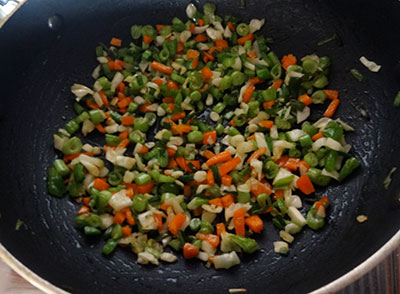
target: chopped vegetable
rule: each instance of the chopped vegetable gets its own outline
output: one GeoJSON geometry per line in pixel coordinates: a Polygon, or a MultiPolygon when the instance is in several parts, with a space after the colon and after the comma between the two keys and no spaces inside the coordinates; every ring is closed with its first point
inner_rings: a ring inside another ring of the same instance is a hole
{"type": "Polygon", "coordinates": [[[396,172],[397,168],[395,167],[393,167],[389,172],[385,179],[384,178],[383,184],[385,189],[388,190],[390,185],[392,181],[392,175],[396,172]]]}

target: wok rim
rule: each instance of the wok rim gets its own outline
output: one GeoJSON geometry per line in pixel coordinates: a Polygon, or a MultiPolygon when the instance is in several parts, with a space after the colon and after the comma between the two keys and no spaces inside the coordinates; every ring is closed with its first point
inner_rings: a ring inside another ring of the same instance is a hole
{"type": "MultiPolygon", "coordinates": [[[[310,292],[309,294],[326,294],[335,293],[344,288],[353,282],[354,282],[371,270],[386,258],[391,253],[397,249],[400,245],[400,230],[398,230],[396,234],[372,255],[353,269],[328,284],[310,292]]],[[[15,257],[0,243],[0,258],[17,273],[34,286],[48,294],[67,294],[69,293],[54,285],[38,275],[24,265],[15,257]]]]}

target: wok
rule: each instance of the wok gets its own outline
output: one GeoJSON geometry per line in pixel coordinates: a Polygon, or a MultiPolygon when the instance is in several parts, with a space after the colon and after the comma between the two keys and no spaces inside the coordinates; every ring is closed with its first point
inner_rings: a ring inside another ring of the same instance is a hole
{"type": "MultiPolygon", "coordinates": [[[[68,198],[56,199],[47,195],[45,182],[46,170],[56,157],[52,144],[52,134],[73,117],[71,85],[75,82],[91,85],[91,73],[96,63],[94,49],[98,42],[107,43],[113,36],[130,41],[129,30],[131,25],[169,23],[174,15],[184,19],[187,1],[127,0],[72,1],[28,0],[0,30],[1,109],[0,182],[0,241],[7,250],[33,272],[58,287],[72,293],[113,293],[132,292],[183,293],[189,291],[195,293],[221,293],[230,288],[245,288],[251,293],[305,293],[316,289],[336,279],[360,264],[386,243],[400,229],[400,176],[396,174],[389,190],[385,190],[382,183],[390,168],[399,165],[398,147],[400,143],[399,110],[392,106],[393,99],[399,88],[400,68],[398,54],[400,50],[400,5],[398,1],[346,1],[287,0],[247,1],[243,9],[239,0],[219,1],[217,7],[218,13],[236,16],[248,21],[252,18],[266,18],[266,24],[261,33],[274,38],[273,50],[280,56],[289,53],[299,56],[314,53],[330,56],[333,62],[330,88],[340,90],[342,103],[337,115],[356,129],[347,137],[352,146],[352,153],[362,161],[362,167],[344,183],[316,191],[318,197],[328,195],[332,204],[328,212],[328,223],[323,230],[315,232],[308,229],[298,234],[287,258],[274,253],[272,242],[279,239],[278,232],[269,222],[258,240],[262,249],[254,255],[243,257],[241,265],[229,270],[206,269],[200,261],[179,258],[178,262],[157,267],[139,265],[129,250],[118,249],[109,259],[101,255],[102,240],[88,238],[75,228],[73,222],[78,206],[68,198]],[[383,66],[379,73],[368,72],[357,60],[363,55],[383,66]],[[365,75],[364,81],[359,83],[348,74],[350,68],[357,68],[365,75]],[[317,42],[336,32],[340,39],[318,47],[317,42]],[[358,214],[368,215],[368,221],[360,225],[355,219],[358,214]],[[15,229],[18,218],[24,222],[19,230],[15,229]]],[[[400,239],[398,233],[391,246],[400,239]]],[[[41,287],[52,293],[51,287],[41,287]]],[[[205,2],[195,1],[197,7],[205,2]]]]}

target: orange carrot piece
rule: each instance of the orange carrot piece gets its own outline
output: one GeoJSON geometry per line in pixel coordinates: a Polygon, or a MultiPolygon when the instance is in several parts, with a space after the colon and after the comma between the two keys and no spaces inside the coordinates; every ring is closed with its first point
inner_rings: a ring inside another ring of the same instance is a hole
{"type": "Polygon", "coordinates": [[[125,88],[125,85],[122,81],[118,86],[118,90],[119,92],[123,92],[125,88]]]}
{"type": "Polygon", "coordinates": [[[125,63],[124,61],[117,59],[115,59],[114,62],[114,70],[123,70],[123,67],[125,63]]]}
{"type": "Polygon", "coordinates": [[[183,250],[183,255],[185,259],[189,259],[194,258],[199,254],[199,248],[197,246],[193,245],[190,243],[186,242],[184,245],[183,250]]]}
{"type": "Polygon", "coordinates": [[[248,103],[250,100],[253,93],[254,93],[255,87],[254,85],[249,85],[246,89],[243,95],[243,101],[244,103],[248,103]]]}
{"type": "Polygon", "coordinates": [[[131,235],[132,231],[131,227],[127,225],[125,226],[123,226],[122,229],[122,233],[125,237],[129,237],[127,236],[131,235]]]}
{"type": "Polygon", "coordinates": [[[158,85],[159,86],[163,84],[163,80],[159,79],[156,79],[152,81],[154,83],[158,85]]]}
{"type": "Polygon", "coordinates": [[[253,59],[257,58],[257,54],[256,51],[252,50],[251,50],[247,52],[247,56],[249,59],[253,59]]]}
{"type": "Polygon", "coordinates": [[[242,160],[238,157],[236,157],[231,160],[222,164],[219,168],[219,172],[221,177],[227,174],[235,168],[241,161],[242,160]]]}
{"type": "Polygon", "coordinates": [[[199,59],[200,58],[195,58],[194,60],[193,58],[192,65],[192,69],[196,69],[198,65],[199,59]]]}
{"type": "Polygon", "coordinates": [[[230,152],[226,150],[227,151],[224,151],[215,155],[214,157],[206,161],[206,163],[209,167],[216,164],[224,162],[229,161],[232,159],[230,152]]]}
{"type": "Polygon", "coordinates": [[[206,145],[212,145],[216,143],[217,134],[215,130],[214,130],[212,131],[211,131],[203,133],[203,144],[206,145]]]}
{"type": "Polygon", "coordinates": [[[167,168],[172,169],[178,167],[178,165],[175,159],[173,158],[171,158],[168,164],[167,168]]]}
{"type": "Polygon", "coordinates": [[[275,80],[271,86],[272,87],[276,89],[277,90],[280,88],[283,82],[283,81],[282,79],[279,79],[275,80]]]}
{"type": "Polygon", "coordinates": [[[104,105],[107,106],[109,105],[108,99],[106,95],[102,89],[100,92],[99,90],[99,94],[104,105]]]}
{"type": "Polygon", "coordinates": [[[209,233],[198,233],[195,235],[197,239],[199,239],[203,241],[207,241],[212,246],[215,248],[217,248],[220,242],[220,237],[217,235],[216,235],[209,233]]]}
{"type": "Polygon", "coordinates": [[[200,169],[200,161],[198,160],[189,160],[191,161],[186,161],[187,164],[189,164],[189,163],[193,165],[196,169],[200,169]]]}
{"type": "Polygon", "coordinates": [[[311,96],[310,98],[307,94],[304,94],[298,97],[298,101],[299,101],[305,104],[306,105],[310,105],[312,102],[311,96]]]}
{"type": "Polygon", "coordinates": [[[206,66],[204,66],[201,71],[202,75],[205,79],[209,79],[212,78],[213,74],[211,70],[206,66]]]}
{"type": "Polygon", "coordinates": [[[211,151],[209,150],[205,150],[203,153],[203,155],[205,158],[210,159],[216,155],[211,151]]]}
{"type": "Polygon", "coordinates": [[[334,99],[333,99],[324,113],[324,116],[327,117],[331,118],[333,116],[337,109],[340,103],[340,100],[336,98],[334,99]]]}
{"type": "Polygon", "coordinates": [[[211,169],[210,168],[207,172],[207,183],[209,186],[213,186],[215,184],[214,175],[211,169]]]}
{"type": "Polygon", "coordinates": [[[95,110],[100,108],[97,104],[92,102],[87,99],[86,101],[86,105],[91,109],[95,110]]]}
{"type": "Polygon", "coordinates": [[[193,34],[194,33],[195,25],[194,23],[191,23],[189,29],[189,31],[193,34]]]}
{"type": "Polygon", "coordinates": [[[219,206],[223,206],[221,199],[222,198],[216,198],[209,200],[208,204],[209,203],[211,205],[219,206]]]}
{"type": "Polygon", "coordinates": [[[245,219],[245,222],[249,229],[256,233],[260,233],[263,229],[264,228],[262,219],[257,215],[253,215],[245,219]]]}
{"type": "Polygon", "coordinates": [[[256,196],[260,195],[265,193],[270,195],[272,193],[272,189],[270,187],[267,183],[262,183],[259,182],[252,184],[250,189],[251,193],[255,195],[256,196]]]}
{"type": "Polygon", "coordinates": [[[204,26],[204,20],[200,18],[200,19],[197,20],[197,22],[200,27],[204,26]]]}
{"type": "Polygon", "coordinates": [[[162,214],[158,213],[153,213],[153,216],[157,224],[157,229],[160,230],[162,229],[163,225],[162,218],[162,214]]]}
{"type": "Polygon", "coordinates": [[[68,162],[73,160],[74,159],[78,157],[82,154],[89,156],[93,156],[93,154],[86,152],[81,152],[71,155],[64,155],[64,159],[63,157],[64,162],[68,162]]]}
{"type": "Polygon", "coordinates": [[[77,214],[80,215],[82,215],[90,212],[90,210],[88,206],[82,206],[79,210],[77,214]]]}
{"type": "Polygon", "coordinates": [[[274,122],[270,120],[263,120],[259,122],[259,126],[260,125],[265,128],[271,128],[274,124],[274,122]]]}
{"type": "Polygon", "coordinates": [[[118,102],[117,104],[119,108],[125,108],[129,106],[129,104],[134,100],[130,97],[126,97],[128,98],[125,98],[118,102]]]}
{"type": "Polygon", "coordinates": [[[315,141],[316,141],[321,138],[324,137],[322,132],[318,132],[318,133],[312,136],[312,140],[315,141]]]}
{"type": "Polygon", "coordinates": [[[132,116],[123,116],[121,119],[121,121],[122,125],[126,125],[125,126],[129,125],[133,125],[134,121],[135,118],[132,116]]]}
{"type": "Polygon", "coordinates": [[[184,119],[186,117],[186,113],[184,112],[177,112],[179,113],[174,113],[176,114],[172,115],[171,120],[174,121],[174,122],[179,120],[180,119],[184,119]]]}
{"type": "Polygon", "coordinates": [[[272,101],[267,101],[263,103],[263,107],[265,110],[270,108],[275,104],[275,100],[270,100],[272,101]]]}
{"type": "Polygon", "coordinates": [[[203,42],[207,41],[207,38],[205,34],[199,34],[193,39],[197,42],[203,42]]]}
{"type": "Polygon", "coordinates": [[[153,61],[151,65],[153,69],[154,69],[163,73],[167,74],[171,74],[173,71],[172,67],[167,66],[159,62],[155,61],[153,61]]]}
{"type": "Polygon", "coordinates": [[[261,148],[257,149],[259,150],[254,151],[252,155],[248,158],[247,163],[250,164],[253,159],[257,159],[267,151],[267,148],[263,147],[261,148]]]}
{"type": "Polygon", "coordinates": [[[168,157],[174,157],[177,151],[178,150],[168,147],[166,147],[167,153],[168,153],[168,157]]]}
{"type": "Polygon", "coordinates": [[[144,154],[148,152],[149,150],[149,148],[145,145],[143,145],[139,151],[138,153],[140,154],[144,154]]]}
{"type": "Polygon", "coordinates": [[[162,203],[160,207],[162,210],[167,211],[170,206],[171,205],[168,205],[164,203],[162,203]]]}
{"type": "Polygon", "coordinates": [[[216,224],[217,237],[218,236],[222,236],[220,235],[224,232],[226,232],[226,228],[224,223],[220,223],[216,224]]]}
{"type": "Polygon", "coordinates": [[[90,198],[88,197],[83,197],[83,203],[87,206],[89,206],[90,200],[90,198]]]}
{"type": "Polygon", "coordinates": [[[275,195],[274,193],[273,199],[276,200],[280,198],[284,198],[284,190],[280,189],[279,190],[275,190],[275,195]]]}
{"type": "Polygon", "coordinates": [[[222,204],[224,208],[228,207],[232,204],[234,203],[234,198],[232,194],[228,194],[222,197],[221,198],[222,204]]]}
{"type": "Polygon", "coordinates": [[[105,134],[106,132],[103,126],[99,123],[100,124],[96,124],[95,126],[98,131],[105,134]]]}
{"type": "Polygon", "coordinates": [[[174,236],[178,235],[180,229],[186,220],[186,216],[184,214],[180,213],[177,213],[171,222],[168,227],[168,229],[174,236]]]}
{"type": "Polygon", "coordinates": [[[109,184],[107,183],[105,179],[101,178],[96,178],[94,182],[93,188],[94,188],[100,191],[105,190],[107,190],[109,188],[109,184]]]}
{"type": "Polygon", "coordinates": [[[260,84],[258,83],[263,83],[264,81],[265,80],[261,80],[257,77],[252,77],[254,78],[250,78],[248,81],[253,85],[260,84]]]}
{"type": "Polygon", "coordinates": [[[178,42],[177,49],[177,53],[179,53],[183,52],[184,48],[184,46],[183,42],[178,42]]]}
{"type": "Polygon", "coordinates": [[[173,126],[172,124],[171,130],[173,134],[177,134],[182,135],[185,133],[189,133],[191,130],[191,126],[187,124],[180,124],[178,125],[174,124],[173,126]]]}
{"type": "Polygon", "coordinates": [[[125,221],[126,217],[126,215],[123,211],[120,211],[116,212],[113,219],[113,223],[117,223],[121,224],[125,221]]]}
{"type": "Polygon", "coordinates": [[[244,45],[245,42],[249,40],[252,42],[254,39],[254,35],[251,33],[238,39],[237,42],[240,45],[244,45]]]}
{"type": "Polygon", "coordinates": [[[234,30],[235,32],[235,28],[232,23],[232,22],[228,22],[227,24],[229,29],[233,32],[234,30]]]}
{"type": "Polygon", "coordinates": [[[300,191],[307,195],[311,194],[311,193],[315,192],[314,186],[313,185],[310,179],[306,173],[305,175],[301,176],[297,181],[297,186],[300,191]]]}
{"type": "Polygon", "coordinates": [[[111,45],[116,47],[120,47],[122,43],[122,40],[117,38],[112,38],[110,42],[111,45]]]}
{"type": "Polygon", "coordinates": [[[209,60],[214,61],[215,59],[215,57],[210,53],[206,51],[203,51],[204,56],[208,58],[209,60]]]}
{"type": "Polygon", "coordinates": [[[155,182],[149,182],[149,183],[142,185],[138,185],[136,186],[137,192],[137,193],[142,194],[151,193],[153,189],[154,183],[155,182]]]}
{"type": "Polygon", "coordinates": [[[129,144],[129,139],[127,138],[123,139],[117,146],[117,147],[122,148],[126,148],[129,144]]]}
{"type": "Polygon", "coordinates": [[[188,49],[186,55],[187,58],[189,59],[193,59],[198,58],[200,54],[198,50],[190,49],[188,49]]]}
{"type": "Polygon", "coordinates": [[[291,54],[288,54],[283,57],[281,61],[282,66],[286,71],[289,66],[294,65],[298,62],[297,61],[296,57],[291,54]]]}
{"type": "Polygon", "coordinates": [[[228,48],[228,43],[227,41],[222,39],[223,40],[216,40],[215,42],[215,46],[221,48],[228,48]]]}
{"type": "Polygon", "coordinates": [[[134,189],[131,187],[127,187],[126,192],[127,193],[125,193],[127,197],[132,198],[133,198],[134,194],[134,189]]]}
{"type": "Polygon", "coordinates": [[[170,80],[167,82],[168,90],[175,89],[173,90],[178,90],[179,88],[178,84],[175,82],[171,80],[170,80]]]}
{"type": "Polygon", "coordinates": [[[156,30],[159,31],[165,27],[166,27],[166,25],[162,25],[158,24],[157,26],[156,24],[156,30]]]}
{"type": "Polygon", "coordinates": [[[174,103],[174,97],[166,97],[162,99],[163,103],[174,103]]]}
{"type": "Polygon", "coordinates": [[[188,168],[186,164],[186,160],[182,157],[178,157],[177,159],[176,157],[176,161],[178,165],[181,169],[185,171],[189,169],[188,168]]]}
{"type": "Polygon", "coordinates": [[[233,219],[235,230],[236,235],[245,236],[245,220],[244,218],[245,212],[243,207],[241,207],[234,212],[233,219]]]}
{"type": "Polygon", "coordinates": [[[221,177],[221,183],[226,186],[231,186],[232,182],[232,176],[228,175],[223,175],[225,176],[221,177]]]}
{"type": "Polygon", "coordinates": [[[153,38],[148,35],[144,35],[143,38],[143,43],[146,44],[150,44],[153,40],[153,38]]]}
{"type": "Polygon", "coordinates": [[[129,132],[128,131],[124,131],[120,133],[119,136],[121,139],[125,139],[129,137],[129,132]]]}

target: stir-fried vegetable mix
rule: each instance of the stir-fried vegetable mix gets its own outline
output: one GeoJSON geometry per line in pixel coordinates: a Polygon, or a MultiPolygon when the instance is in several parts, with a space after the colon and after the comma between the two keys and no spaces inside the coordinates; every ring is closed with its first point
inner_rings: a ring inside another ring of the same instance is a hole
{"type": "Polygon", "coordinates": [[[67,193],[82,205],[74,222],[87,235],[102,235],[107,239],[102,252],[108,256],[118,245],[131,247],[142,264],[158,264],[160,260],[172,262],[177,258],[167,248],[183,252],[184,258],[198,258],[217,268],[229,268],[240,263],[238,252],[253,253],[259,248],[256,236],[263,232],[264,220],[270,220],[280,231],[281,241],[274,242],[275,252],[286,254],[296,234],[306,226],[316,231],[324,226],[329,199],[325,196],[316,201],[314,186],[326,186],[335,181],[341,182],[359,166],[359,161],[348,153],[351,147],[344,139],[344,132],[353,129],[339,119],[331,119],[340,103],[338,91],[327,89],[330,58],[311,55],[298,59],[290,53],[280,59],[268,46],[268,39],[254,34],[264,25],[264,20],[252,19],[249,24],[239,22],[233,17],[216,16],[214,4],[206,4],[201,13],[191,3],[186,10],[189,19],[186,23],[175,17],[171,25],[131,26],[132,41],[124,48],[120,39],[112,38],[110,48],[103,45],[96,48],[98,64],[92,75],[96,80],[92,88],[77,84],[71,86],[77,100],[74,106],[77,116],[54,135],[54,147],[63,153],[63,159],[57,159],[48,171],[47,185],[50,194],[60,197],[67,193]],[[85,138],[91,132],[104,134],[105,146],[84,145],[76,133],[80,130],[85,138]],[[327,104],[324,117],[313,123],[308,121],[311,104],[327,104]],[[311,208],[303,208],[302,200],[308,197],[315,200],[311,208]]]}

